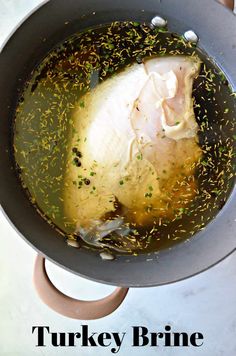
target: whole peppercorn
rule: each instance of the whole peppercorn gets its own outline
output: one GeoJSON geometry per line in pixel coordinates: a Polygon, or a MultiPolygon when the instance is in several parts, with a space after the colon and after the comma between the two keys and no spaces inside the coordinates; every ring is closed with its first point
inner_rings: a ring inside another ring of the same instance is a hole
{"type": "Polygon", "coordinates": [[[78,158],[74,158],[74,160],[73,161],[76,167],[81,167],[81,163],[79,159],[78,158]]]}
{"type": "Polygon", "coordinates": [[[82,158],[82,153],[81,152],[77,150],[76,155],[77,157],[82,158]]]}
{"type": "Polygon", "coordinates": [[[90,185],[90,183],[91,183],[89,179],[85,178],[84,181],[85,186],[86,185],[90,185]]]}
{"type": "Polygon", "coordinates": [[[72,152],[77,154],[78,150],[76,147],[73,147],[72,150],[72,152]]]}

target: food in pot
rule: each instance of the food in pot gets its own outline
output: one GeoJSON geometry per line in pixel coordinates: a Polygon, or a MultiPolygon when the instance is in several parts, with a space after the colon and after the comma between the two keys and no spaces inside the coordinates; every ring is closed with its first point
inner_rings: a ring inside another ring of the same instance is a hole
{"type": "Polygon", "coordinates": [[[106,214],[113,213],[118,209],[120,214],[139,226],[152,223],[158,218],[174,218],[178,209],[188,206],[196,194],[197,185],[194,175],[196,165],[202,155],[198,142],[198,127],[193,109],[192,90],[193,79],[198,75],[201,61],[196,57],[173,56],[169,57],[158,57],[144,59],[142,64],[134,64],[113,77],[108,79],[81,98],[83,105],[78,104],[73,119],[73,133],[67,163],[68,169],[65,188],[65,213],[76,223],[78,231],[90,229],[95,223],[101,226],[106,214]],[[81,162],[78,166],[78,155],[81,162]]]}
{"type": "Polygon", "coordinates": [[[114,253],[145,253],[171,247],[176,243],[188,239],[206,226],[223,207],[233,187],[235,166],[235,130],[234,109],[235,97],[226,78],[216,65],[193,43],[163,28],[132,22],[116,22],[77,34],[57,46],[41,62],[32,74],[21,97],[16,113],[14,137],[14,150],[17,172],[23,187],[32,203],[41,215],[59,232],[66,238],[68,246],[105,249],[110,250],[113,257],[114,253]]]}

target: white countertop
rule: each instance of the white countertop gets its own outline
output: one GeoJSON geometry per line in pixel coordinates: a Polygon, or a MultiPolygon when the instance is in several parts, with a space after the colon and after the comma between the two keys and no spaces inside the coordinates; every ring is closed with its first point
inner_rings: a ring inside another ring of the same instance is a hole
{"type": "MultiPolygon", "coordinates": [[[[167,286],[147,289],[132,289],[121,307],[111,315],[98,321],[82,322],[65,318],[55,313],[42,304],[36,294],[32,284],[32,273],[36,252],[21,239],[0,212],[0,231],[1,237],[0,260],[0,356],[63,355],[77,355],[84,356],[95,355],[102,356],[111,355],[110,351],[103,348],[89,349],[73,348],[63,349],[50,347],[42,348],[35,348],[36,337],[30,333],[33,325],[48,325],[52,331],[63,332],[75,332],[79,330],[81,324],[87,324],[92,331],[100,332],[107,331],[125,331],[130,332],[131,326],[136,325],[147,326],[151,332],[160,331],[168,324],[176,331],[185,331],[191,333],[197,331],[204,333],[204,345],[198,349],[190,348],[186,349],[176,348],[152,348],[138,349],[130,347],[130,342],[124,343],[118,356],[137,355],[143,356],[158,355],[193,356],[197,355],[212,356],[236,356],[236,253],[212,269],[195,277],[179,283],[167,286]]],[[[48,268],[51,277],[57,286],[61,287],[62,291],[74,297],[95,299],[105,295],[112,291],[112,287],[90,282],[69,273],[49,263],[48,268]]],[[[0,0],[0,43],[5,39],[17,22],[21,20],[30,9],[41,2],[40,0],[0,0]]]]}

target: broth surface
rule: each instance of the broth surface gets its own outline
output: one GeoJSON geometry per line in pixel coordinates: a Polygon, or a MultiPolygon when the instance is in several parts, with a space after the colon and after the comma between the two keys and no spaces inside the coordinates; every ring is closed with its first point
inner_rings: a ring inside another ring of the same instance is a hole
{"type": "MultiPolygon", "coordinates": [[[[225,76],[207,56],[192,44],[186,42],[183,38],[164,29],[151,29],[147,26],[132,22],[116,23],[90,30],[80,34],[74,35],[56,48],[38,65],[26,86],[16,113],[14,139],[14,150],[17,169],[22,185],[26,190],[31,201],[45,219],[69,239],[80,239],[76,230],[76,222],[71,220],[66,216],[64,206],[64,190],[67,183],[65,178],[68,167],[68,154],[72,157],[71,164],[83,164],[83,152],[80,153],[80,138],[73,125],[74,110],[79,106],[84,109],[85,104],[82,99],[84,94],[133,63],[141,63],[143,59],[152,56],[181,55],[198,56],[202,61],[201,71],[194,83],[193,93],[195,114],[199,127],[199,142],[203,155],[194,168],[193,179],[197,181],[196,195],[188,205],[181,205],[177,208],[173,217],[158,217],[150,224],[138,226],[129,218],[125,217],[125,225],[131,229],[131,233],[123,238],[109,234],[102,239],[101,248],[115,249],[117,253],[144,253],[171,247],[176,243],[188,239],[206,226],[223,207],[232,189],[235,175],[236,110],[235,97],[225,76]],[[68,143],[76,135],[79,144],[72,153],[68,143]]],[[[81,184],[91,184],[91,192],[96,187],[93,183],[95,172],[91,171],[87,176],[80,175],[81,184]]],[[[110,221],[118,217],[123,218],[122,211],[117,201],[117,212],[104,216],[104,221],[110,221]]]]}

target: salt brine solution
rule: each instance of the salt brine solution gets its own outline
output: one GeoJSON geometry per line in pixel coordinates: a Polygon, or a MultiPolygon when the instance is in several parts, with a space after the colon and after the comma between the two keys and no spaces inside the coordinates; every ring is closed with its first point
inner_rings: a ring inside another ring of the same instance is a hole
{"type": "Polygon", "coordinates": [[[155,29],[133,22],[116,22],[107,26],[91,29],[71,37],[54,49],[36,68],[26,86],[16,113],[14,139],[14,147],[16,166],[21,182],[32,203],[42,216],[55,228],[71,241],[76,241],[88,248],[108,249],[117,253],[144,253],[170,247],[177,243],[188,239],[206,226],[223,207],[232,189],[235,172],[235,119],[235,97],[225,76],[207,56],[192,44],[164,29],[155,29]]]}

